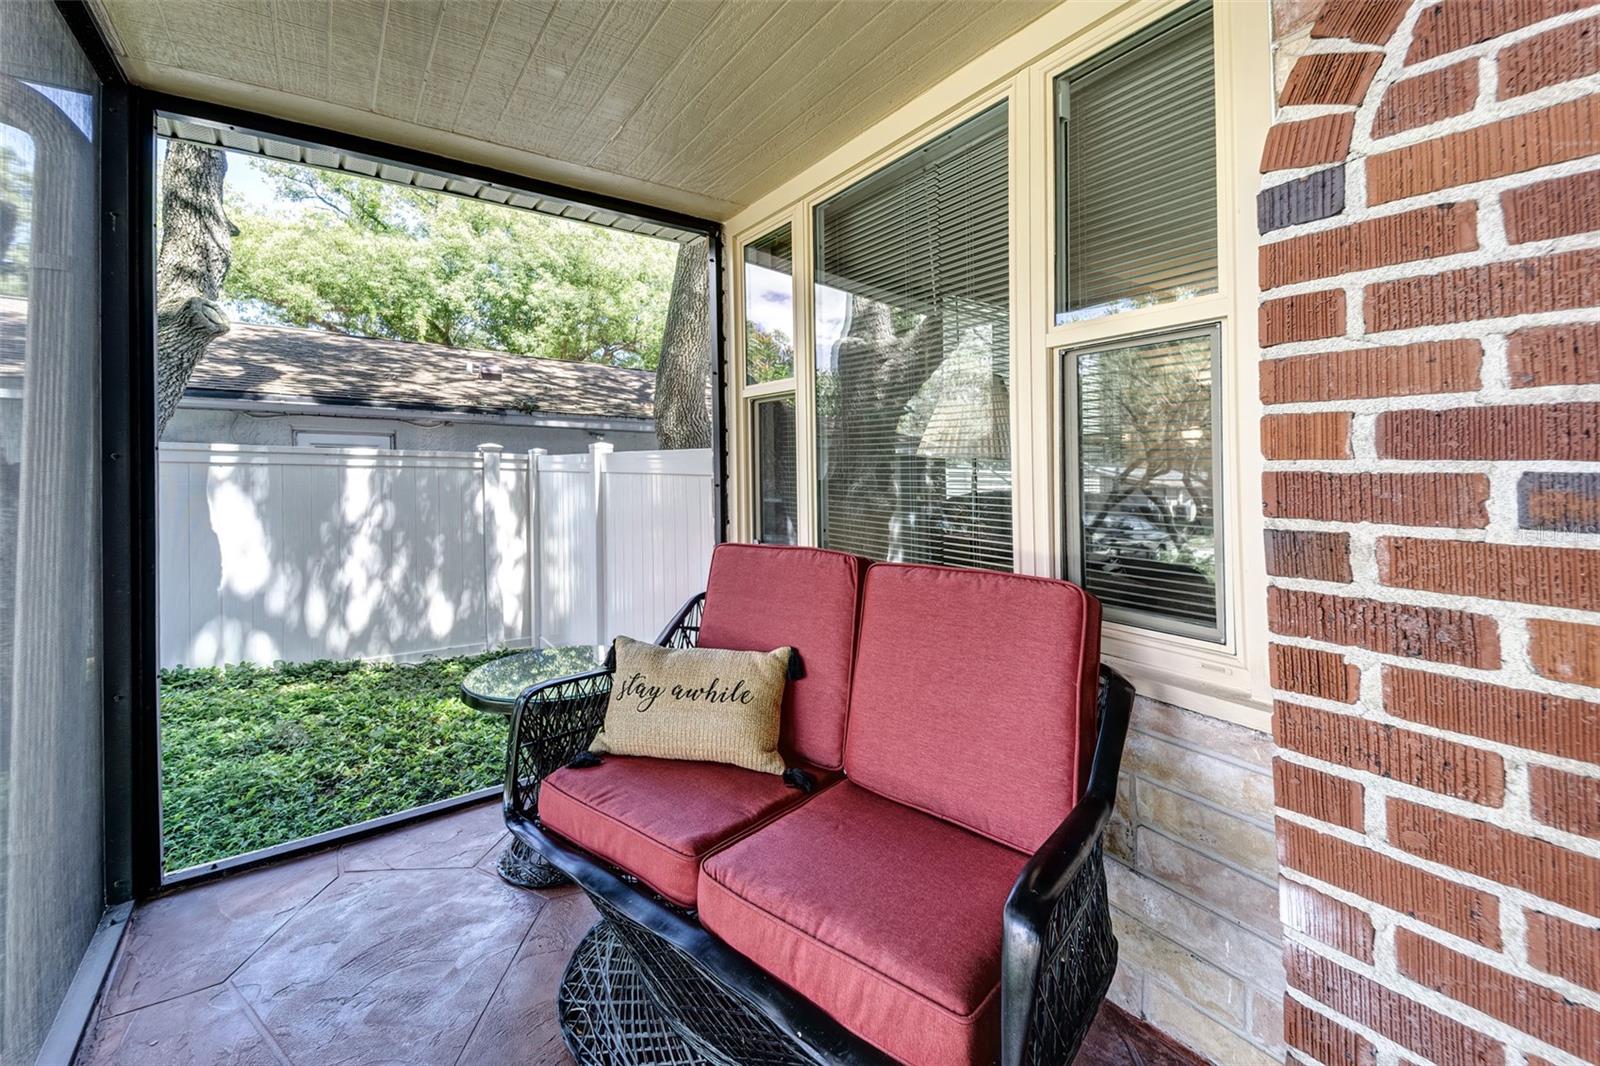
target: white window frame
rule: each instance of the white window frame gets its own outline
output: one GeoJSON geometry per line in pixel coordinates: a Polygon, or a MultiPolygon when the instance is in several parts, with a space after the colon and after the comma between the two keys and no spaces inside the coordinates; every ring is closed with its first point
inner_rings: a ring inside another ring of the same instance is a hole
{"type": "Polygon", "coordinates": [[[1186,5],[1187,0],[1061,5],[800,173],[728,222],[732,254],[727,297],[734,342],[729,380],[731,536],[750,540],[753,528],[753,399],[793,391],[796,403],[799,543],[817,544],[817,501],[812,211],[819,203],[917,146],[1004,100],[1010,125],[1011,398],[1014,568],[1023,574],[1067,575],[1062,352],[1072,347],[1216,322],[1221,329],[1219,513],[1225,640],[1217,642],[1107,621],[1103,653],[1151,697],[1260,729],[1270,728],[1260,481],[1255,202],[1260,151],[1271,118],[1272,82],[1269,15],[1264,4],[1214,3],[1218,181],[1218,293],[1055,326],[1055,77],[1186,5]],[[744,385],[743,247],[786,221],[790,224],[794,250],[796,372],[791,380],[744,385]]]}

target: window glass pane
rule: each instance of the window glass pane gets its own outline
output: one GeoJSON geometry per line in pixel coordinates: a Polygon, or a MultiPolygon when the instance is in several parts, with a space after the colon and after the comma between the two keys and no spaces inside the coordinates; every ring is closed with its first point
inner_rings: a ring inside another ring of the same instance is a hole
{"type": "Polygon", "coordinates": [[[816,303],[818,439],[822,544],[882,560],[937,562],[1008,570],[1012,567],[1009,404],[1007,112],[1000,104],[825,202],[816,209],[816,303]]]}
{"type": "Polygon", "coordinates": [[[1206,3],[1189,8],[1057,79],[1058,172],[1058,324],[1080,319],[1217,292],[1218,279],[1217,240],[1217,193],[1211,9],[1206,3]]]}
{"type": "Polygon", "coordinates": [[[1217,330],[1213,327],[1122,345],[1069,352],[1068,372],[1075,369],[1078,431],[1080,573],[1082,584],[1101,599],[1110,618],[1220,640],[1222,615],[1218,592],[1217,516],[1215,506],[1219,464],[1214,426],[1217,330]]]}
{"type": "Polygon", "coordinates": [[[33,1063],[62,1002],[104,908],[102,629],[99,454],[100,360],[98,80],[53,3],[0,3],[0,960],[0,1063],[33,1063]]]}
{"type": "Polygon", "coordinates": [[[788,396],[754,403],[756,434],[756,540],[761,543],[795,544],[797,531],[797,498],[795,412],[794,397],[788,396]]]}
{"type": "Polygon", "coordinates": [[[744,274],[746,333],[746,382],[751,384],[788,378],[793,375],[794,356],[793,263],[790,225],[786,225],[744,247],[744,274]]]}

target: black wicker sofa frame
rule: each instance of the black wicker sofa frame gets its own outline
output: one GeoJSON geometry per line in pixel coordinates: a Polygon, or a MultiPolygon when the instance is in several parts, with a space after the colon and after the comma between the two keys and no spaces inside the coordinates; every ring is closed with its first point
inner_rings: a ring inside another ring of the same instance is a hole
{"type": "MultiPolygon", "coordinates": [[[[581,1064],[877,1064],[893,1060],[701,927],[694,913],[665,900],[630,875],[542,829],[537,806],[541,780],[587,748],[604,719],[612,679],[607,668],[535,685],[520,695],[512,723],[504,798],[506,823],[518,842],[534,852],[529,863],[548,886],[572,880],[589,895],[601,916],[570,957],[558,995],[559,1023],[569,1048],[581,1064]]],[[[1101,665],[1097,733],[1085,795],[1023,869],[1005,904],[1002,919],[1000,995],[1001,1066],[1046,1066],[1070,1062],[1084,1038],[1116,969],[1117,945],[1111,929],[1102,851],[1134,694],[1125,678],[1101,665]]],[[[705,594],[689,600],[656,640],[665,647],[695,646],[705,594]]]]}

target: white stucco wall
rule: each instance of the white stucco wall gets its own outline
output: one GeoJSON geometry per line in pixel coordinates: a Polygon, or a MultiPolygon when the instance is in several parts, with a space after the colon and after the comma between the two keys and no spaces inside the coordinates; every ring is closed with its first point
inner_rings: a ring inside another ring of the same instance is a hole
{"type": "Polygon", "coordinates": [[[422,413],[403,419],[284,414],[266,415],[236,411],[197,408],[185,404],[179,407],[161,439],[169,442],[288,446],[294,444],[294,431],[393,434],[396,448],[406,450],[472,451],[482,444],[500,444],[507,452],[523,452],[533,448],[545,448],[552,454],[581,453],[597,440],[611,443],[618,452],[655,449],[655,433],[454,421],[444,417],[429,417],[422,413]]]}

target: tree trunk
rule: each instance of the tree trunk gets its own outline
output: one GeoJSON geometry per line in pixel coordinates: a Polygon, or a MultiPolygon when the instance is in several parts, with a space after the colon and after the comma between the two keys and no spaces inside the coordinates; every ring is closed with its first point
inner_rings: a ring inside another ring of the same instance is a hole
{"type": "Polygon", "coordinates": [[[712,447],[708,384],[710,369],[708,294],[708,244],[703,238],[680,246],[676,264],[656,376],[654,407],[657,442],[662,450],[712,447]]]}
{"type": "Polygon", "coordinates": [[[220,150],[176,141],[170,142],[162,171],[161,240],[157,263],[158,399],[158,436],[163,432],[181,399],[189,378],[210,342],[230,328],[218,299],[230,264],[232,236],[237,232],[224,214],[223,193],[227,156],[220,150]]]}
{"type": "Polygon", "coordinates": [[[915,460],[898,455],[881,440],[886,411],[898,418],[944,359],[941,318],[936,312],[927,316],[905,335],[895,336],[890,306],[860,295],[851,296],[847,331],[835,350],[837,415],[831,419],[824,504],[830,514],[849,517],[845,532],[831,533],[826,546],[854,552],[876,559],[907,559],[904,524],[907,506],[903,498],[906,478],[914,473],[902,467],[915,460]]]}

